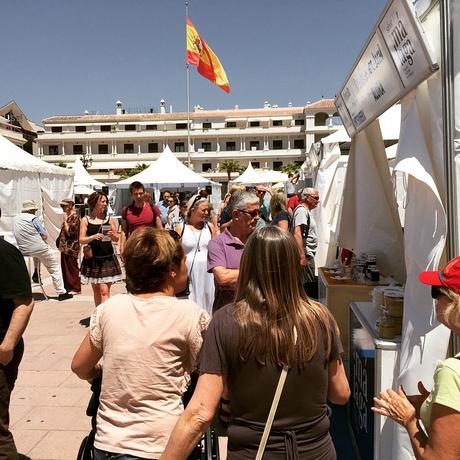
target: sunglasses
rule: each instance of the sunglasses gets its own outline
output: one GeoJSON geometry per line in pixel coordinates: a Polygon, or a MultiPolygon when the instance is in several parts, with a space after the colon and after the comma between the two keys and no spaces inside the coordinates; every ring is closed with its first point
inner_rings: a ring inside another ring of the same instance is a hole
{"type": "Polygon", "coordinates": [[[260,216],[260,210],[248,211],[239,209],[238,211],[246,214],[254,218],[258,216],[260,216]]]}
{"type": "Polygon", "coordinates": [[[169,235],[173,238],[176,242],[181,240],[181,236],[176,231],[172,230],[168,230],[169,235]]]}
{"type": "Polygon", "coordinates": [[[431,295],[432,299],[438,299],[440,296],[445,295],[438,286],[431,286],[431,295]]]}
{"type": "Polygon", "coordinates": [[[310,197],[316,201],[319,201],[320,197],[318,196],[309,195],[310,197]]]}

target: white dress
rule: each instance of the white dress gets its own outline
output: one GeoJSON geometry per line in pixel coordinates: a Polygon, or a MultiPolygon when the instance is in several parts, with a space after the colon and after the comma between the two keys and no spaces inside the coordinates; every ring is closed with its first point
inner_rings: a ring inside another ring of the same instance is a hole
{"type": "Polygon", "coordinates": [[[205,310],[211,315],[215,288],[213,274],[207,272],[207,262],[208,244],[212,236],[209,226],[206,224],[202,230],[198,230],[189,225],[185,225],[182,237],[182,245],[186,255],[186,261],[189,277],[190,285],[189,283],[190,294],[189,298],[205,310]]]}

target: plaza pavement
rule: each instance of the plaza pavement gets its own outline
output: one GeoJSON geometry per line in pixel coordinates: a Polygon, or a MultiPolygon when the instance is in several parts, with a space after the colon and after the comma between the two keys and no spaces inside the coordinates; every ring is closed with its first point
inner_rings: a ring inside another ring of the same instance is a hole
{"type": "MultiPolygon", "coordinates": [[[[76,458],[81,441],[90,432],[90,419],[85,412],[91,393],[89,384],[77,378],[70,370],[70,364],[74,353],[87,331],[88,319],[94,309],[91,286],[83,286],[81,295],[76,296],[72,299],[60,302],[53,299],[43,301],[39,285],[32,285],[36,299],[35,308],[24,336],[25,346],[25,353],[19,369],[19,375],[12,396],[10,410],[10,425],[19,453],[23,455],[22,459],[43,460],[72,460],[76,458]]],[[[45,275],[44,282],[47,295],[55,295],[50,278],[45,275]]],[[[126,292],[124,283],[118,283],[112,287],[112,293],[126,292]]]]}

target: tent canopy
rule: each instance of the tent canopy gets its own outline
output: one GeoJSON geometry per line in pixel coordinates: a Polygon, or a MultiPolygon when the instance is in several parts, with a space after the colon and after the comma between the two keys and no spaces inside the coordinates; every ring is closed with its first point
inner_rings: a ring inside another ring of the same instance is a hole
{"type": "Polygon", "coordinates": [[[55,166],[33,156],[20,148],[0,135],[0,168],[16,171],[27,172],[45,173],[50,174],[64,176],[73,176],[73,172],[57,166],[55,166]]]}
{"type": "Polygon", "coordinates": [[[235,179],[231,181],[231,184],[241,184],[254,185],[258,184],[267,183],[288,182],[288,175],[284,173],[278,171],[268,170],[262,170],[262,171],[254,169],[251,162],[249,162],[248,166],[244,172],[239,176],[235,179]]]}
{"type": "MultiPolygon", "coordinates": [[[[91,176],[84,167],[82,162],[78,157],[73,165],[73,169],[75,172],[74,186],[99,187],[106,185],[100,182],[93,178],[91,176]]],[[[74,192],[77,193],[79,192],[74,192]]]]}
{"type": "Polygon", "coordinates": [[[190,169],[175,156],[168,146],[167,146],[157,160],[151,163],[148,168],[135,175],[123,180],[109,184],[109,187],[116,188],[127,189],[132,182],[137,181],[141,182],[145,187],[149,188],[160,189],[166,186],[171,187],[197,187],[211,185],[212,182],[190,169]]]}

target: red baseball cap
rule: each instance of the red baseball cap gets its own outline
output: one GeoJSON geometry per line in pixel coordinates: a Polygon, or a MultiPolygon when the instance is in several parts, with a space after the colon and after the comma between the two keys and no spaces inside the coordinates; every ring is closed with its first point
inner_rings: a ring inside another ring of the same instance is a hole
{"type": "Polygon", "coordinates": [[[460,294],[460,257],[456,257],[447,263],[447,264],[442,270],[438,271],[431,271],[421,272],[419,275],[419,280],[424,284],[434,286],[438,286],[445,287],[459,294],[460,294]]]}

